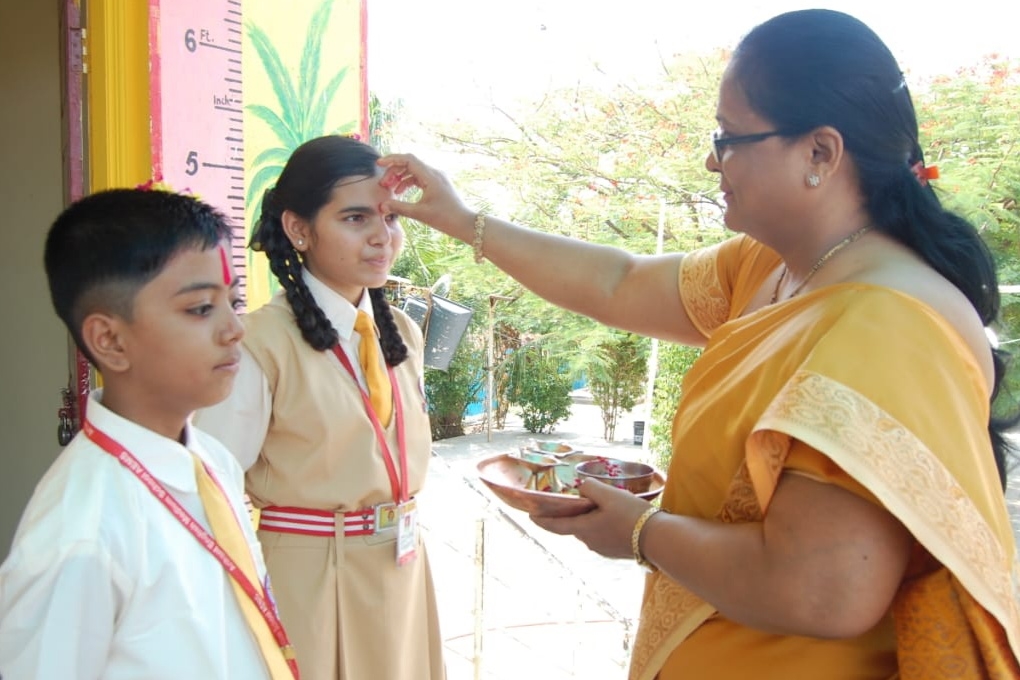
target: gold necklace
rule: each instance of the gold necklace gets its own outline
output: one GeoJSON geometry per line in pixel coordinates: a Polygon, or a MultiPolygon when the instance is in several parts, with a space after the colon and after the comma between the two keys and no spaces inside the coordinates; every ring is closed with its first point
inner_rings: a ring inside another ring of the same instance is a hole
{"type": "MultiPolygon", "coordinates": [[[[834,246],[819,258],[802,281],[786,299],[790,299],[796,296],[804,287],[821,267],[833,256],[839,251],[853,243],[871,229],[871,224],[852,233],[834,246]]],[[[782,273],[777,281],[770,303],[773,304],[777,302],[781,285],[785,279],[788,272],[788,268],[784,262],[782,273]]]]}

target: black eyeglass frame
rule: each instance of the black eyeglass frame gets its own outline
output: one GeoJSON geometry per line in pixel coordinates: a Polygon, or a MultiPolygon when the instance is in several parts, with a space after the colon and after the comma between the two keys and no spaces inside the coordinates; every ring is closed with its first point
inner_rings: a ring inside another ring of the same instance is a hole
{"type": "Polygon", "coordinates": [[[795,134],[782,130],[775,130],[764,132],[745,135],[733,136],[722,136],[721,131],[717,129],[711,135],[713,157],[717,163],[721,162],[722,156],[726,147],[730,146],[755,143],[776,136],[792,136],[795,134]]]}

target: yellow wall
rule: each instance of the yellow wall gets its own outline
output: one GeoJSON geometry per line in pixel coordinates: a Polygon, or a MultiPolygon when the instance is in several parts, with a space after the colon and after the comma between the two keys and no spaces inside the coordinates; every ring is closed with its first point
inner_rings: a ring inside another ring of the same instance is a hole
{"type": "Polygon", "coordinates": [[[89,74],[88,78],[89,166],[88,189],[92,192],[110,188],[133,187],[145,182],[152,177],[149,110],[148,3],[117,0],[89,0],[87,7],[89,74]]]}
{"type": "Polygon", "coordinates": [[[43,243],[48,226],[63,206],[62,154],[59,1],[1,1],[0,6],[0,93],[0,147],[4,163],[0,163],[0,204],[3,210],[0,254],[0,360],[0,538],[0,559],[6,556],[16,524],[36,482],[58,454],[57,411],[61,404],[60,391],[67,383],[67,337],[50,304],[42,263],[43,243]]]}
{"type": "MultiPolygon", "coordinates": [[[[309,73],[302,73],[302,57],[311,28],[313,15],[327,3],[330,7],[318,58],[315,92],[323,91],[331,79],[345,67],[347,71],[331,102],[323,125],[301,128],[299,136],[301,141],[329,133],[361,132],[364,125],[361,64],[363,37],[361,33],[362,0],[302,0],[284,4],[276,0],[246,0],[243,7],[245,24],[257,27],[266,33],[284,66],[292,85],[296,91],[309,73]]],[[[246,184],[250,184],[265,163],[255,164],[260,155],[272,148],[292,150],[262,119],[252,113],[251,106],[264,106],[282,115],[281,106],[260,56],[252,43],[250,33],[245,31],[243,49],[245,166],[246,184]]],[[[247,298],[248,309],[257,308],[268,299],[272,286],[272,278],[265,256],[260,253],[250,253],[247,298]]],[[[262,191],[246,203],[246,220],[249,235],[256,219],[262,191]]]]}

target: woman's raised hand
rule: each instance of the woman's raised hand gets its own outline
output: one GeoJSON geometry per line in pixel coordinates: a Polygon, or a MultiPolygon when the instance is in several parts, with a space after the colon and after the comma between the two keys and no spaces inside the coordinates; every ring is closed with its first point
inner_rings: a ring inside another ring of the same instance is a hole
{"type": "Polygon", "coordinates": [[[421,190],[421,196],[417,201],[409,202],[394,199],[384,202],[381,210],[419,221],[463,241],[470,242],[473,236],[475,214],[464,205],[450,181],[442,172],[427,165],[411,154],[392,154],[380,158],[378,163],[385,171],[379,183],[382,187],[391,189],[397,197],[415,186],[421,190]]]}

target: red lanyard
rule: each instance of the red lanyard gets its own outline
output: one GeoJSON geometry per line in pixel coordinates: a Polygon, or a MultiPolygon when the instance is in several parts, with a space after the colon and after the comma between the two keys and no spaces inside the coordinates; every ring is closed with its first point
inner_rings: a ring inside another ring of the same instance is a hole
{"type": "Polygon", "coordinates": [[[375,430],[391,485],[394,501],[398,503],[409,501],[408,476],[405,432],[400,391],[392,367],[387,365],[387,371],[393,391],[396,422],[400,470],[402,475],[398,476],[382,425],[372,406],[369,394],[361,387],[351,361],[337,343],[332,349],[335,355],[354,380],[359,390],[367,413],[375,430]]]}
{"type": "MultiPolygon", "coordinates": [[[[253,602],[265,620],[281,650],[289,648],[290,643],[273,605],[270,604],[262,589],[257,590],[233,560],[211,535],[201,525],[129,451],[102,431],[96,428],[86,416],[83,423],[83,432],[97,445],[114,457],[140,480],[153,495],[165,505],[170,512],[198,541],[202,546],[218,560],[230,577],[234,579],[253,602]]],[[[300,678],[296,661],[284,653],[287,662],[295,679],[300,678]]],[[[222,487],[210,471],[205,468],[222,492],[222,487]]]]}

